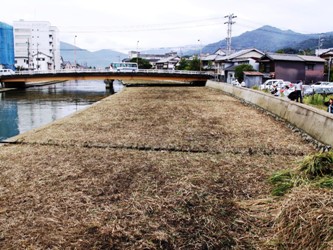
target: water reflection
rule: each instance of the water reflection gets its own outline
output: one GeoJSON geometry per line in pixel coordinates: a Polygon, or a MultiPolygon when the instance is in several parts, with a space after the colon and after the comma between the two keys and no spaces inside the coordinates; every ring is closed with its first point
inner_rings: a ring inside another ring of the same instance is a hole
{"type": "MultiPolygon", "coordinates": [[[[69,81],[40,87],[33,87],[25,90],[4,92],[0,94],[0,140],[4,140],[8,138],[49,123],[73,113],[86,107],[110,94],[103,81],[69,81]]],[[[116,92],[121,91],[122,85],[116,81],[114,88],[116,92]]]]}

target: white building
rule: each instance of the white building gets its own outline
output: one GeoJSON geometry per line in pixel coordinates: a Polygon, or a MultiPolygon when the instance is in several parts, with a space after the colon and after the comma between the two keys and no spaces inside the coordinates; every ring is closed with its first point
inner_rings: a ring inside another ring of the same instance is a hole
{"type": "Polygon", "coordinates": [[[22,20],[13,22],[14,37],[15,64],[16,68],[36,70],[56,70],[60,69],[61,62],[59,32],[57,27],[51,26],[49,22],[45,21],[25,21],[22,20]]]}

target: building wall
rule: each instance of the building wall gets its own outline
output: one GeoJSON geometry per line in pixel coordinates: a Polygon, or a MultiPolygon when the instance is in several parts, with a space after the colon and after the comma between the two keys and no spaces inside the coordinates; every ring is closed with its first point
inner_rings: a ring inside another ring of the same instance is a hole
{"type": "Polygon", "coordinates": [[[305,80],[305,67],[304,62],[284,61],[276,61],[275,64],[275,78],[278,79],[282,79],[286,81],[295,82],[299,80],[305,80]]]}
{"type": "Polygon", "coordinates": [[[305,83],[314,83],[318,81],[323,81],[324,79],[324,63],[320,64],[319,65],[318,63],[313,65],[313,69],[312,67],[307,69],[305,72],[305,83]]]}
{"type": "Polygon", "coordinates": [[[13,31],[13,27],[7,24],[3,23],[0,22],[0,67],[12,69],[14,70],[15,68],[14,63],[15,65],[14,54],[14,46],[13,31]]]}
{"type": "Polygon", "coordinates": [[[15,56],[16,66],[22,68],[27,69],[50,70],[56,69],[60,69],[60,44],[59,40],[58,31],[56,27],[51,26],[49,22],[41,21],[15,21],[13,27],[14,25],[14,38],[15,56]]]}
{"type": "Polygon", "coordinates": [[[245,75],[244,78],[245,86],[249,88],[252,88],[254,86],[260,86],[262,83],[262,76],[257,76],[245,75]]]}
{"type": "Polygon", "coordinates": [[[60,70],[61,68],[61,57],[60,44],[59,31],[57,27],[53,26],[51,26],[50,29],[50,42],[52,42],[50,50],[53,56],[53,66],[55,70],[60,70]]]}

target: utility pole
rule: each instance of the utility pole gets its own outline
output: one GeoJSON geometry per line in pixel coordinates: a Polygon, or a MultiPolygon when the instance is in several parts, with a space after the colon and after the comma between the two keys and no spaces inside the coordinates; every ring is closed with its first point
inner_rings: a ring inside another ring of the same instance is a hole
{"type": "Polygon", "coordinates": [[[223,23],[228,25],[227,34],[227,39],[226,37],[227,45],[227,55],[230,55],[231,53],[231,46],[232,30],[232,25],[236,23],[232,20],[238,16],[233,15],[235,14],[229,14],[231,15],[227,15],[223,18],[227,18],[228,22],[223,23]]]}
{"type": "Polygon", "coordinates": [[[39,51],[38,46],[39,48],[39,43],[37,43],[37,55],[36,60],[37,66],[37,70],[39,70],[39,51]]]}
{"type": "Polygon", "coordinates": [[[330,82],[331,67],[331,63],[332,59],[331,56],[328,61],[328,77],[327,81],[330,82]]]}

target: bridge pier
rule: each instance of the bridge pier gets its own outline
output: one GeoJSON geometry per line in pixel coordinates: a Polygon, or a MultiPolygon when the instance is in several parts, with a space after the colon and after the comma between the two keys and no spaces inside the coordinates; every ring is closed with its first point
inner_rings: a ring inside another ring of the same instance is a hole
{"type": "Polygon", "coordinates": [[[106,84],[106,88],[110,90],[108,91],[112,94],[113,94],[115,93],[113,83],[114,83],[114,79],[105,79],[104,82],[106,84]]]}
{"type": "Polygon", "coordinates": [[[193,81],[192,80],[191,85],[196,86],[205,86],[206,84],[206,80],[204,81],[193,81]]]}
{"type": "Polygon", "coordinates": [[[4,86],[6,88],[20,88],[18,89],[26,88],[26,82],[5,82],[1,84],[3,85],[1,86],[4,86]]]}

